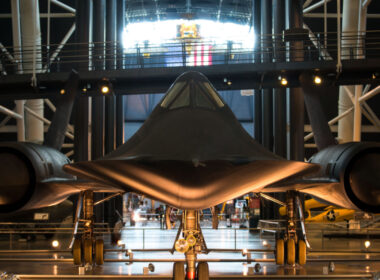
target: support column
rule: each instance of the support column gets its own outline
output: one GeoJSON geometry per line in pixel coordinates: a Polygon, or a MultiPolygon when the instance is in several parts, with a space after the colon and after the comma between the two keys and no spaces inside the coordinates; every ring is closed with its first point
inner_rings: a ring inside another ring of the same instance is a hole
{"type": "MultiPolygon", "coordinates": [[[[93,4],[92,0],[76,1],[76,42],[81,43],[78,47],[78,52],[85,61],[78,64],[79,70],[87,71],[92,63],[84,58],[89,57],[89,45],[92,40],[92,18],[93,4]]],[[[74,157],[75,161],[85,161],[90,159],[89,148],[89,98],[85,96],[81,96],[76,101],[76,113],[74,121],[74,157]]]]}
{"type": "MultiPolygon", "coordinates": [[[[253,21],[255,33],[256,38],[255,38],[254,61],[256,63],[261,63],[261,56],[260,52],[261,46],[260,36],[261,32],[261,2],[256,0],[252,0],[252,7],[253,21]]],[[[262,101],[262,94],[261,90],[255,90],[254,93],[254,139],[260,143],[262,142],[262,107],[261,109],[262,101]]]]}
{"type": "MultiPolygon", "coordinates": [[[[272,45],[272,1],[265,0],[261,0],[261,27],[261,63],[267,63],[272,62],[272,56],[271,54],[273,46],[272,45]]],[[[273,89],[263,89],[261,95],[261,107],[262,133],[261,144],[265,147],[271,151],[273,150],[273,89]]],[[[260,219],[270,219],[274,218],[275,209],[273,204],[269,202],[265,202],[260,204],[260,219]]]]}
{"type": "MultiPolygon", "coordinates": [[[[36,73],[36,74],[40,72],[42,68],[41,45],[40,17],[39,10],[39,5],[37,0],[21,0],[20,3],[21,37],[23,54],[23,69],[26,74],[36,73]]],[[[25,140],[42,144],[44,137],[44,125],[42,121],[29,114],[25,114],[25,140]]],[[[42,99],[35,99],[31,100],[27,100],[25,105],[36,113],[42,118],[44,115],[44,104],[42,99]]]]}
{"type": "MultiPolygon", "coordinates": [[[[355,50],[357,39],[355,36],[348,36],[350,35],[357,34],[358,30],[359,15],[361,2],[363,2],[359,0],[343,0],[342,36],[342,52],[341,50],[342,59],[353,59],[355,54],[355,50]]],[[[338,141],[341,143],[348,142],[353,140],[353,125],[354,117],[352,112],[345,117],[339,120],[338,125],[338,141]]],[[[341,86],[339,90],[338,113],[339,115],[347,110],[352,107],[352,102],[346,91],[347,88],[354,96],[355,92],[355,86],[341,86]]]]}
{"type": "MultiPolygon", "coordinates": [[[[20,5],[19,0],[11,0],[12,20],[12,35],[13,39],[14,59],[18,62],[18,66],[17,73],[22,75],[22,65],[20,62],[22,61],[21,44],[21,37],[20,14],[20,5]]],[[[24,117],[21,119],[17,119],[17,141],[25,141],[25,117],[24,110],[25,100],[16,100],[16,113],[24,117]]]]}
{"type": "MultiPolygon", "coordinates": [[[[273,152],[280,156],[286,158],[287,154],[286,120],[286,89],[277,87],[273,91],[273,152]]],[[[274,38],[275,62],[285,62],[285,44],[283,43],[281,34],[285,29],[285,2],[282,0],[273,0],[272,5],[273,30],[274,38]]],[[[280,219],[279,209],[279,205],[273,203],[273,218],[280,219]]],[[[285,197],[284,193],[274,193],[273,196],[281,201],[285,201],[285,197]]]]}
{"type": "MultiPolygon", "coordinates": [[[[105,150],[105,96],[96,96],[92,98],[92,146],[92,160],[96,160],[104,156],[105,150]]],[[[105,44],[106,0],[94,0],[94,31],[93,38],[95,45],[95,50],[94,58],[95,56],[94,66],[96,70],[105,70],[105,44]]],[[[104,222],[105,211],[103,202],[95,207],[95,220],[98,224],[104,222]]],[[[95,201],[101,200],[106,196],[102,193],[94,193],[94,197],[95,201]]]]}
{"type": "MultiPolygon", "coordinates": [[[[107,55],[106,68],[108,70],[115,70],[117,67],[116,61],[117,21],[117,4],[116,0],[107,0],[106,3],[106,57],[107,55]]],[[[106,154],[116,149],[116,98],[113,94],[106,97],[105,109],[106,107],[105,132],[106,130],[105,147],[105,152],[106,154]]],[[[117,199],[112,199],[105,203],[104,207],[106,215],[104,220],[109,223],[112,228],[117,221],[118,215],[117,217],[116,210],[122,209],[122,204],[119,208],[120,202],[115,200],[117,199]]]]}
{"type": "MultiPolygon", "coordinates": [[[[123,57],[123,53],[122,36],[125,24],[125,0],[117,0],[117,58],[117,69],[123,69],[124,65],[123,57]]],[[[117,95],[116,98],[116,148],[124,143],[124,95],[117,95]]]]}
{"type": "MultiPolygon", "coordinates": [[[[268,149],[272,151],[273,149],[273,89],[263,89],[262,92],[262,145],[268,149]]],[[[272,2],[267,0],[261,0],[261,35],[263,40],[261,45],[262,49],[262,62],[265,63],[271,62],[272,60],[271,54],[268,53],[272,51],[272,2]]]]}
{"type": "MultiPolygon", "coordinates": [[[[301,88],[291,88],[288,92],[288,110],[290,126],[289,145],[289,159],[304,161],[304,102],[303,93],[301,88]]],[[[288,29],[297,28],[302,28],[302,1],[298,0],[286,0],[287,26],[288,29]]],[[[290,57],[291,61],[302,61],[304,54],[302,50],[303,46],[303,42],[299,41],[291,42],[290,51],[291,49],[290,57]],[[302,51],[292,51],[297,49],[302,51]]]]}
{"type": "MultiPolygon", "coordinates": [[[[107,57],[106,66],[106,70],[116,70],[116,49],[115,45],[116,41],[116,25],[117,21],[116,12],[116,0],[107,0],[106,3],[106,50],[107,57]]],[[[116,107],[115,96],[109,95],[106,99],[106,123],[105,125],[106,129],[105,150],[106,154],[112,151],[116,148],[116,135],[115,122],[116,107]]]]}
{"type": "MultiPolygon", "coordinates": [[[[103,156],[105,151],[105,96],[96,96],[92,98],[92,160],[97,159],[103,156]]],[[[95,45],[95,55],[94,66],[96,70],[105,70],[105,59],[104,61],[105,53],[105,15],[106,15],[105,11],[106,1],[104,0],[94,0],[94,32],[93,37],[95,45]]]]}
{"type": "MultiPolygon", "coordinates": [[[[275,88],[273,93],[274,103],[273,117],[274,119],[273,129],[274,139],[274,152],[278,155],[286,158],[287,154],[286,148],[287,148],[286,141],[287,143],[286,130],[286,88],[275,88]]],[[[275,49],[275,62],[285,62],[285,46],[281,39],[282,38],[281,34],[285,29],[285,2],[282,0],[273,0],[272,8],[273,28],[273,32],[275,35],[274,47],[275,49]]]]}

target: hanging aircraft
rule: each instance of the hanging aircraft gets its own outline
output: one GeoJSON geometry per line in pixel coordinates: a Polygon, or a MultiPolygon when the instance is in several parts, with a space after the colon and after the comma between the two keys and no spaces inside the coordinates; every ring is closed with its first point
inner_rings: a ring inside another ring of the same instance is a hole
{"type": "MultiPolygon", "coordinates": [[[[302,265],[306,262],[307,239],[303,221],[303,211],[299,196],[300,192],[306,193],[328,202],[342,207],[376,213],[380,211],[380,143],[349,143],[327,147],[312,157],[309,162],[289,161],[274,154],[255,141],[242,127],[232,112],[205,76],[197,72],[187,72],[178,77],[149,117],[133,137],[114,151],[98,160],[70,163],[64,155],[52,148],[29,143],[0,143],[0,161],[2,165],[0,172],[0,213],[42,207],[58,203],[74,193],[79,193],[76,222],[83,204],[84,234],[74,240],[73,253],[75,264],[92,263],[94,255],[96,264],[103,264],[103,240],[93,237],[93,192],[135,192],[183,210],[181,225],[173,248],[185,254],[187,279],[208,279],[208,265],[204,261],[197,264],[197,255],[208,251],[199,223],[199,210],[211,207],[251,192],[287,192],[287,228],[276,239],[276,263],[293,265],[297,262],[302,265]],[[302,232],[298,233],[296,229],[296,210],[300,216],[302,232]]],[[[185,279],[184,262],[176,262],[173,269],[174,279],[185,279]]]]}
{"type": "MultiPolygon", "coordinates": [[[[304,206],[305,216],[305,223],[322,223],[341,222],[348,221],[354,218],[356,210],[349,209],[339,208],[335,206],[322,203],[313,198],[305,200],[304,206]],[[311,211],[318,211],[317,214],[312,215],[311,211]]],[[[286,207],[282,205],[279,209],[280,216],[286,216],[286,207]]]]}

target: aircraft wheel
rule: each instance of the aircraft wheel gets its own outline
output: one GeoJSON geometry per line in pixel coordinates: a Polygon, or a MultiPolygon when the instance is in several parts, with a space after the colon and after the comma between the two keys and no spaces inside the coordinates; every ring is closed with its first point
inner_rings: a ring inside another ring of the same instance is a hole
{"type": "Polygon", "coordinates": [[[92,264],[92,252],[93,254],[92,240],[90,239],[85,239],[83,244],[84,256],[84,260],[85,264],[89,263],[92,264]]]}
{"type": "Polygon", "coordinates": [[[207,262],[199,262],[197,268],[197,279],[200,280],[209,280],[209,267],[207,262]]]}
{"type": "Polygon", "coordinates": [[[279,265],[283,265],[284,263],[285,252],[284,251],[284,239],[277,239],[276,242],[276,264],[279,265]]]}
{"type": "Polygon", "coordinates": [[[304,240],[300,239],[298,243],[298,263],[302,266],[306,264],[307,256],[306,248],[306,244],[304,240]]]}
{"type": "Polygon", "coordinates": [[[104,261],[104,241],[101,239],[97,239],[95,243],[95,263],[98,265],[103,265],[104,261]]]}
{"type": "Polygon", "coordinates": [[[76,265],[80,265],[82,264],[81,247],[81,240],[79,239],[75,239],[73,245],[73,249],[72,251],[74,264],[76,265]]]}
{"type": "Polygon", "coordinates": [[[288,239],[287,242],[287,263],[290,265],[294,265],[295,263],[296,254],[295,247],[295,240],[293,239],[288,239]]]}
{"type": "Polygon", "coordinates": [[[184,262],[175,262],[173,265],[173,280],[185,280],[185,273],[184,262]]]}

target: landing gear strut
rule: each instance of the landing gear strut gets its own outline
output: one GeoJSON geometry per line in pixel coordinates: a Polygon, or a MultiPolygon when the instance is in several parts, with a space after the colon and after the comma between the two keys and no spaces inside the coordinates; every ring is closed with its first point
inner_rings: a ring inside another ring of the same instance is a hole
{"type": "Polygon", "coordinates": [[[285,231],[279,234],[276,239],[276,264],[281,265],[287,264],[293,266],[298,262],[299,265],[304,265],[306,262],[306,247],[309,247],[306,237],[306,233],[305,229],[303,212],[302,205],[301,201],[299,197],[299,193],[295,191],[287,191],[286,196],[287,222],[285,231]],[[297,209],[300,217],[301,228],[302,230],[302,235],[297,235],[296,228],[297,222],[295,215],[296,208],[297,209]]]}
{"type": "Polygon", "coordinates": [[[75,237],[75,238],[72,244],[72,250],[74,262],[75,265],[88,264],[93,264],[102,265],[104,262],[104,243],[102,239],[95,239],[94,232],[94,208],[93,191],[86,191],[81,193],[78,200],[78,204],[76,213],[75,222],[74,236],[76,235],[78,227],[79,221],[81,221],[84,223],[84,231],[81,237],[75,237]],[[83,219],[81,220],[79,218],[82,206],[83,204],[83,219]]]}
{"type": "MultiPolygon", "coordinates": [[[[199,212],[195,210],[185,210],[182,214],[182,219],[176,238],[172,251],[173,254],[174,250],[185,254],[186,260],[186,279],[191,280],[195,279],[202,280],[209,280],[209,275],[208,264],[205,262],[200,262],[196,268],[196,260],[197,254],[203,253],[207,254],[208,250],[200,227],[199,218],[199,212]],[[183,238],[179,238],[182,233],[183,238]]],[[[185,276],[184,269],[182,270],[184,266],[184,262],[175,262],[173,269],[173,278],[176,280],[184,280],[185,276]]]]}

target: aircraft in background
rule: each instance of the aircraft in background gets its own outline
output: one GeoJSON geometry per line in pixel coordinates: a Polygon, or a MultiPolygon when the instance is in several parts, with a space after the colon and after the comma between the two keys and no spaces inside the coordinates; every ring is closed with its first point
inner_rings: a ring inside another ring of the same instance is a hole
{"type": "MultiPolygon", "coordinates": [[[[320,223],[341,222],[348,221],[354,219],[355,213],[357,211],[350,209],[338,208],[335,206],[326,204],[319,201],[313,198],[305,200],[304,210],[305,212],[305,223],[320,223]],[[317,211],[317,214],[312,215],[311,211],[317,211]]],[[[280,216],[286,216],[286,207],[282,205],[279,209],[280,216]]]]}
{"type": "MultiPolygon", "coordinates": [[[[55,149],[28,143],[0,143],[0,162],[4,164],[0,172],[0,213],[42,207],[60,202],[71,194],[79,193],[76,222],[83,206],[84,233],[73,241],[73,254],[75,264],[92,263],[94,255],[96,264],[103,264],[103,240],[93,237],[93,192],[135,192],[182,210],[182,221],[174,246],[176,250],[185,254],[187,279],[208,279],[208,264],[204,261],[197,264],[197,255],[208,251],[200,226],[199,210],[211,207],[251,192],[259,193],[270,192],[287,192],[287,228],[278,235],[276,242],[276,263],[293,265],[297,262],[302,265],[306,263],[306,252],[307,240],[299,192],[306,193],[341,207],[372,212],[380,212],[380,143],[349,143],[328,147],[312,157],[309,162],[289,161],[274,154],[255,141],[242,127],[230,109],[204,75],[198,72],[188,72],[179,76],[149,117],[133,137],[114,151],[99,160],[70,163],[67,158],[55,149]],[[302,233],[296,231],[296,211],[300,216],[302,233]]],[[[184,262],[176,262],[173,269],[174,279],[185,279],[184,262]]]]}

